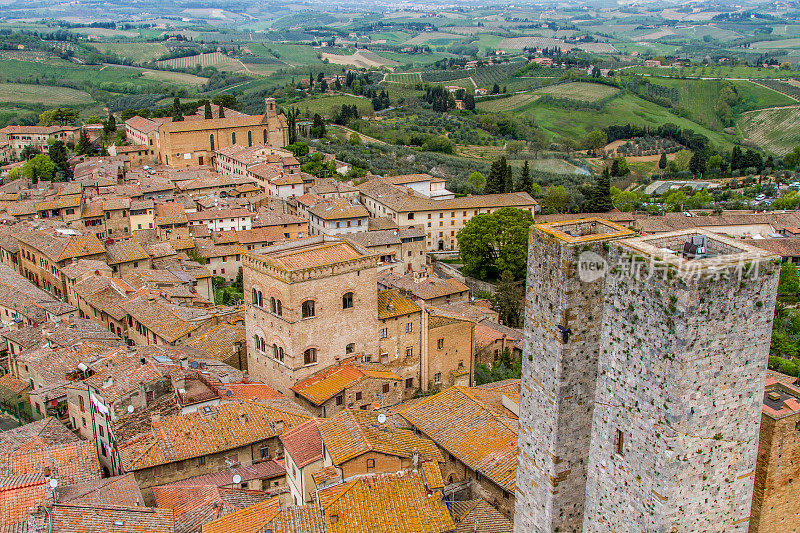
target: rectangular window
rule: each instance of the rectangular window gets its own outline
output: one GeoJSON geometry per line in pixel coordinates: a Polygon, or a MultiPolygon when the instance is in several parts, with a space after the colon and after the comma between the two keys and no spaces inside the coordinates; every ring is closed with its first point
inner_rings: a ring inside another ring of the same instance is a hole
{"type": "Polygon", "coordinates": [[[205,465],[206,461],[206,460],[205,456],[201,456],[197,458],[197,464],[198,466],[202,466],[205,465]]]}
{"type": "Polygon", "coordinates": [[[443,349],[444,347],[444,338],[441,338],[437,340],[437,348],[439,349],[443,349]]]}
{"type": "Polygon", "coordinates": [[[380,338],[383,339],[387,338],[388,334],[388,329],[386,328],[382,328],[380,331],[380,338]]]}
{"type": "Polygon", "coordinates": [[[359,391],[355,393],[355,397],[356,401],[358,401],[362,399],[362,393],[363,392],[359,391]]]}
{"type": "Polygon", "coordinates": [[[441,372],[437,372],[434,376],[434,383],[438,385],[441,384],[441,372]]]}
{"type": "Polygon", "coordinates": [[[375,459],[367,459],[366,464],[368,469],[369,468],[375,468],[375,459]]]}
{"type": "Polygon", "coordinates": [[[382,391],[384,394],[388,393],[390,389],[390,385],[388,383],[384,383],[386,384],[383,384],[382,391]]]}
{"type": "Polygon", "coordinates": [[[343,395],[340,395],[336,396],[336,405],[339,406],[343,405],[343,395]]]}
{"type": "Polygon", "coordinates": [[[413,355],[413,348],[407,348],[406,351],[406,357],[412,357],[413,355]]]}
{"type": "Polygon", "coordinates": [[[405,329],[406,333],[411,333],[413,329],[413,327],[412,323],[407,323],[405,329]]]}
{"type": "Polygon", "coordinates": [[[406,378],[405,383],[405,388],[408,389],[413,388],[413,378],[406,378]]]}
{"type": "Polygon", "coordinates": [[[614,445],[615,453],[621,456],[623,455],[624,437],[622,430],[617,429],[616,431],[614,445]]]}

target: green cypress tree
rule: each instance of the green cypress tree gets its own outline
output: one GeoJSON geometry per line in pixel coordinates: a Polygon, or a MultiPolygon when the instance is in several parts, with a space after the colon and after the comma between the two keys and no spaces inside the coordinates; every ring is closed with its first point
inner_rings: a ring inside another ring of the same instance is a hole
{"type": "Polygon", "coordinates": [[[179,97],[175,97],[173,103],[173,115],[172,120],[176,122],[178,121],[182,121],[183,117],[181,109],[181,105],[179,97]]]}
{"type": "Polygon", "coordinates": [[[213,115],[211,105],[209,101],[208,100],[205,104],[204,109],[204,118],[207,119],[212,119],[213,115]]]}
{"type": "Polygon", "coordinates": [[[531,174],[528,160],[525,160],[522,168],[520,176],[519,185],[517,188],[518,191],[523,191],[532,194],[533,186],[533,182],[531,174]]]}

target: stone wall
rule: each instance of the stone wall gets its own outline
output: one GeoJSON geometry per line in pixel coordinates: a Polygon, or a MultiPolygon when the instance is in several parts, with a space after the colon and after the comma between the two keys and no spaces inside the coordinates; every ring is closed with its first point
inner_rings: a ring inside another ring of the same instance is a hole
{"type": "Polygon", "coordinates": [[[749,533],[796,533],[800,531],[800,411],[777,419],[762,413],[754,491],[749,533]]]}
{"type": "Polygon", "coordinates": [[[587,461],[589,451],[603,305],[603,278],[586,283],[577,277],[577,265],[582,252],[592,252],[601,258],[607,257],[608,239],[614,237],[613,233],[601,240],[571,242],[533,227],[529,247],[525,324],[523,343],[523,364],[519,448],[520,465],[518,469],[515,526],[516,532],[551,531],[569,532],[582,530],[587,461]]]}
{"type": "MultiPolygon", "coordinates": [[[[613,268],[606,280],[602,338],[589,463],[584,531],[747,531],[758,442],[758,431],[779,269],[772,262],[765,262],[756,277],[739,279],[735,266],[721,268],[714,274],[698,269],[695,277],[683,277],[675,267],[651,269],[645,260],[637,277],[613,268]]],[[[611,244],[611,261],[614,265],[632,250],[625,241],[611,244]]]]}

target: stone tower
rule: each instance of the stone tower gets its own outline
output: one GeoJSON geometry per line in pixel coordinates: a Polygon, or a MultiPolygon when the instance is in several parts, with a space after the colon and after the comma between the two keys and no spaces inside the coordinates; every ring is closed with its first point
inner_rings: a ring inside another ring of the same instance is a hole
{"type": "Polygon", "coordinates": [[[761,410],[779,271],[776,256],[733,239],[695,229],[611,242],[597,377],[584,516],[584,531],[717,532],[747,531],[752,497],[761,410]]]}
{"type": "Polygon", "coordinates": [[[610,242],[619,238],[633,236],[632,232],[618,225],[598,219],[585,219],[534,226],[531,231],[528,267],[519,444],[520,462],[516,479],[515,531],[520,533],[580,531],[582,525],[591,430],[603,308],[604,269],[610,242]]]}

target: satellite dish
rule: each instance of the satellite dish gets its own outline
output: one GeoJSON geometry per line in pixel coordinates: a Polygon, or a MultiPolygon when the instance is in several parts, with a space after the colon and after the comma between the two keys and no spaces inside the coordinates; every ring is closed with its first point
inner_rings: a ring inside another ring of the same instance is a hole
{"type": "Polygon", "coordinates": [[[233,476],[233,483],[237,484],[241,482],[241,476],[237,474],[233,476]]]}
{"type": "Polygon", "coordinates": [[[133,405],[129,405],[127,408],[127,412],[129,413],[133,413],[134,412],[134,408],[133,405]]]}
{"type": "Polygon", "coordinates": [[[377,418],[378,422],[382,424],[386,422],[387,418],[385,414],[381,413],[382,414],[379,414],[377,418]]]}
{"type": "Polygon", "coordinates": [[[54,478],[51,478],[49,482],[49,486],[53,489],[55,489],[58,485],[58,480],[54,478]]]}

